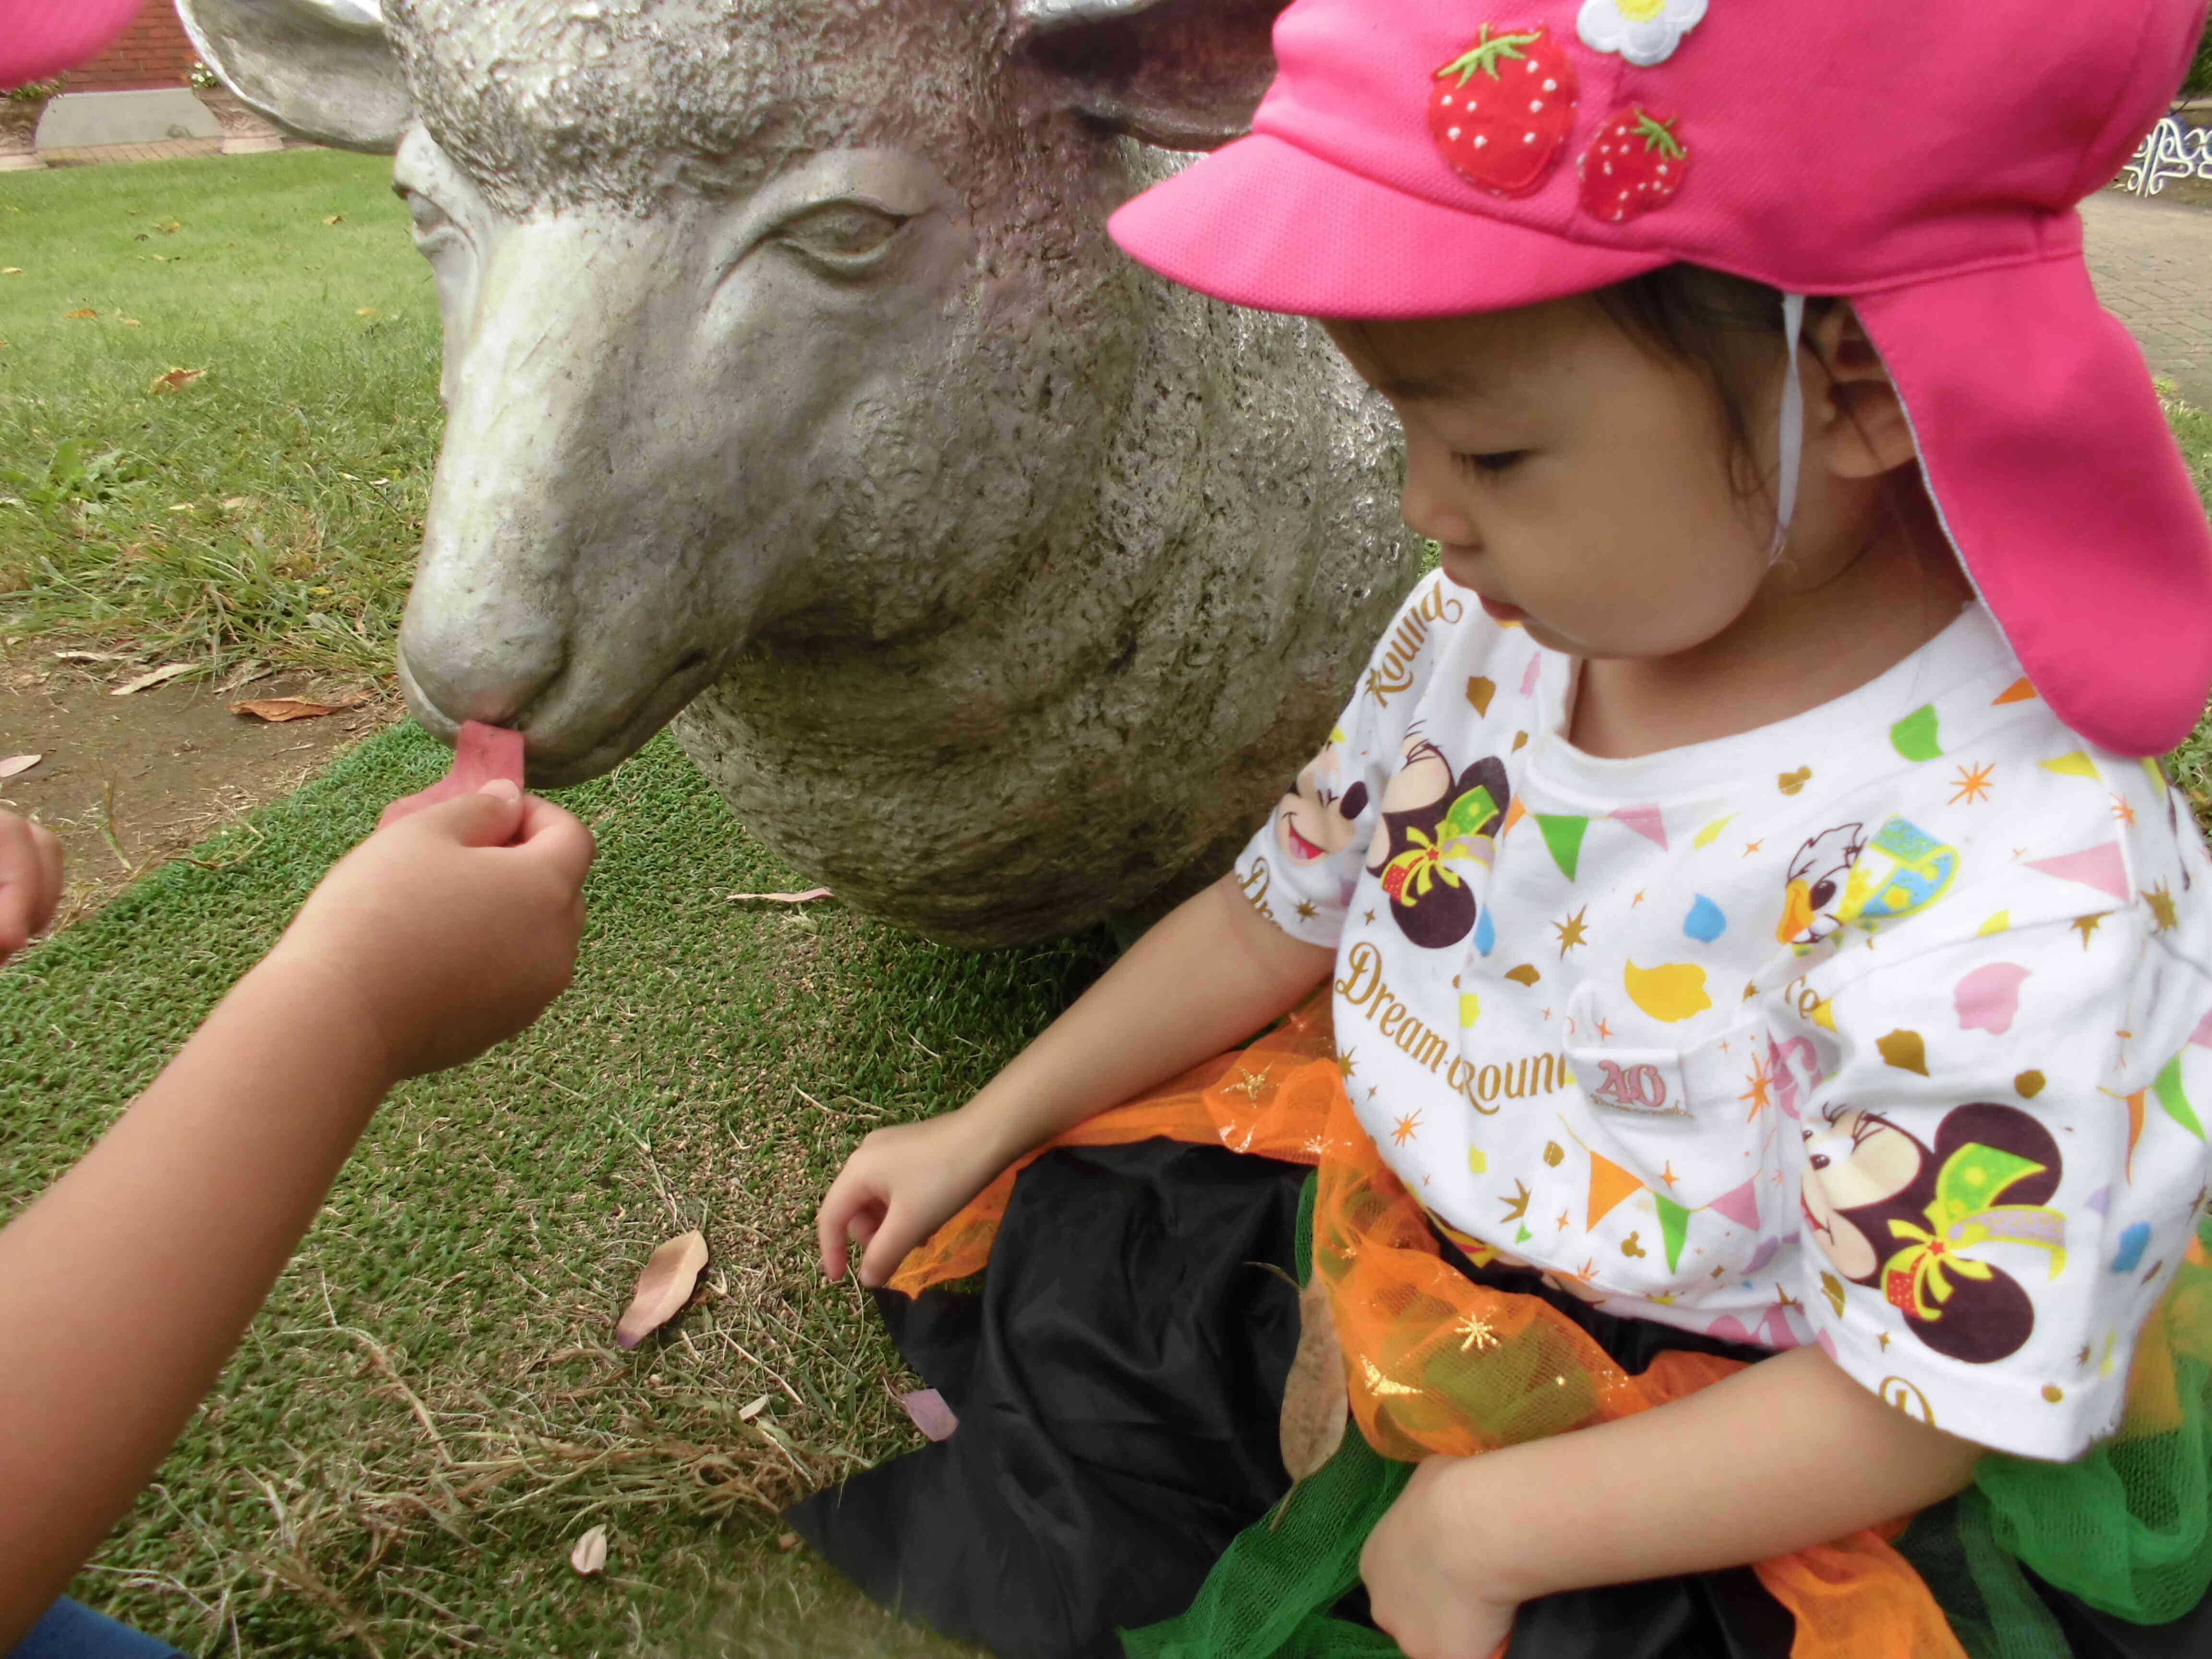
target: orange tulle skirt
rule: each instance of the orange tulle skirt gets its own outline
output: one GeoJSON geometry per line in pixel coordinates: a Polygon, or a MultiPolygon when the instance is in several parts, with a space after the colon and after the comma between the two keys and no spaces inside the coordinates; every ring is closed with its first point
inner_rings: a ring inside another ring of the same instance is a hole
{"type": "MultiPolygon", "coordinates": [[[[1144,1097],[1091,1119],[1008,1170],[902,1263],[889,1288],[912,1295],[981,1271],[1020,1169],[1051,1147],[1118,1145],[1160,1137],[1316,1167],[1312,1265],[1328,1285],[1345,1358],[1352,1410],[1365,1438],[1384,1456],[1411,1462],[1432,1455],[1464,1456],[1613,1420],[1686,1395],[1739,1370],[1739,1362],[1693,1352],[1664,1353],[1641,1374],[1627,1374],[1584,1331],[1541,1298],[1471,1281],[1446,1258],[1423,1210],[1398,1181],[1355,1117],[1337,1061],[1325,994],[1247,1048],[1206,1062],[1144,1097]]],[[[1793,1659],[1966,1659],[1928,1586],[1890,1544],[1902,1520],[1753,1565],[1766,1590],[1796,1616],[1793,1659]]]]}

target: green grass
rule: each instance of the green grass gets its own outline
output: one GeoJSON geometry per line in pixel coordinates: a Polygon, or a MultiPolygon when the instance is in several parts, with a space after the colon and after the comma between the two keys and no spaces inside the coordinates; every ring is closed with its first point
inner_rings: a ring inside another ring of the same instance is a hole
{"type": "MultiPolygon", "coordinates": [[[[811,1251],[811,1209],[848,1148],[871,1126],[944,1109],[977,1088],[1104,960],[1096,939],[1010,953],[965,953],[926,944],[828,905],[800,913],[730,905],[724,894],[793,886],[665,736],[614,775],[566,797],[600,836],[581,972],[575,988],[530,1032],[467,1070],[401,1088],[377,1120],[240,1352],[148,1493],[76,1592],[198,1653],[723,1654],[952,1654],[864,1606],[805,1550],[780,1552],[772,1505],[918,1440],[887,1391],[898,1362],[859,1293],[823,1283],[811,1251]],[[611,1325],[646,1255],[664,1237],[696,1224],[707,1231],[720,1297],[631,1355],[614,1350],[611,1325]],[[566,1564],[572,1540],[596,1522],[612,1526],[614,1559],[604,1580],[579,1580],[566,1564]],[[738,1413],[763,1394],[769,1404],[751,1425],[738,1413]]],[[[411,726],[374,738],[244,830],[154,875],[0,977],[0,1214],[25,1200],[75,1158],[261,951],[332,858],[369,829],[380,803],[434,778],[447,755],[411,726]]]]}
{"type": "MultiPolygon", "coordinates": [[[[2191,738],[2167,758],[2168,769],[2187,793],[2202,823],[2212,833],[2212,714],[2208,714],[2191,738]]],[[[2212,413],[2200,411],[2168,395],[2163,400],[2179,443],[2207,506],[2208,514],[2212,514],[2212,413]]]]}
{"type": "Polygon", "coordinates": [[[384,158],[301,150],[259,157],[57,170],[0,177],[0,638],[37,635],[141,650],[161,660],[205,660],[214,671],[239,658],[362,676],[388,673],[439,437],[437,313],[428,269],[410,246],[384,158]],[[173,368],[207,372],[175,390],[150,390],[173,368]]]}

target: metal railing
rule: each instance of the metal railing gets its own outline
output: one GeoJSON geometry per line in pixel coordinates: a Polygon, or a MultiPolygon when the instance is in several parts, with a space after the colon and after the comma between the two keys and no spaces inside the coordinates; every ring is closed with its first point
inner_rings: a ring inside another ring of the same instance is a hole
{"type": "Polygon", "coordinates": [[[2156,197],[2166,184],[2178,179],[2194,179],[2212,181],[2212,126],[2191,128],[2172,114],[2160,120],[2120,173],[2118,183],[2122,190],[2143,198],[2156,197]]]}

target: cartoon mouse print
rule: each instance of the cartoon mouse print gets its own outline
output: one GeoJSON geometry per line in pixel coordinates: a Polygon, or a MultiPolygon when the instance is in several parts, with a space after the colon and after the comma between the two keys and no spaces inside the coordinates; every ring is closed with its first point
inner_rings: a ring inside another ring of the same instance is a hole
{"type": "Polygon", "coordinates": [[[1934,1351],[1965,1363],[1990,1364],[2019,1351],[2033,1331],[2035,1310],[2027,1289],[1982,1254],[1993,1244],[2027,1245],[2045,1251],[2053,1279],[2064,1267],[2065,1217],[2047,1206],[2063,1172],[2059,1149],[2048,1131],[2028,1114],[2000,1104],[1974,1102],[1946,1113],[1929,1146],[1879,1112],[1843,1107],[1824,1112],[1805,1128],[1801,1205],[1809,1234],[1844,1279],[1881,1290],[1915,1336],[1934,1351]]]}
{"type": "Polygon", "coordinates": [[[1497,833],[1511,801],[1504,763],[1495,757],[1480,759],[1456,775],[1449,757],[1415,728],[1406,739],[1401,768],[1383,790],[1378,827],[1370,848],[1369,872],[1381,877],[1393,918],[1409,941],[1425,948],[1444,948],[1467,938],[1474,927],[1480,907],[1468,878],[1471,866],[1490,866],[1497,833]]]}

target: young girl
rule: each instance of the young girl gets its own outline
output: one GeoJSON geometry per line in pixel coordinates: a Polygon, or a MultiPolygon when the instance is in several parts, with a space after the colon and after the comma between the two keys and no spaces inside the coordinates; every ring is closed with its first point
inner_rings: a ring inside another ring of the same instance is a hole
{"type": "Polygon", "coordinates": [[[801,1525],[876,1594],[1007,1653],[1109,1653],[1118,1628],[1193,1611],[1128,1643],[1152,1654],[1390,1652],[1431,1659],[1593,1654],[1932,1655],[2203,1651],[2207,1526],[2204,1113],[2212,1101],[2212,894],[2204,847],[2152,757],[2188,734],[2212,678],[2212,541],[2137,355],[2087,285],[2074,203],[2112,176],[2177,83],[2204,21],[2198,0],[1827,6],[1746,0],[1297,0],[1276,26],[1279,75],[1249,137],[1124,207],[1114,234],[1155,270],[1229,301],[1316,316],[1404,424],[1407,522],[1441,546],[1322,752],[1226,880],[1169,917],[966,1108],[866,1139],[821,1208],[824,1267],[921,1293],[882,1298],[908,1354],[960,1413],[952,1438],[802,1507],[801,1525]],[[1358,1431],[1287,1503],[1272,1451],[1285,1375],[1282,1446],[1309,1474],[1328,1446],[1328,1380],[1342,1374],[1358,1431]],[[1121,1112],[1108,1111],[1298,1006],[1326,978],[1332,1003],[1121,1112]],[[1255,1261],[1313,1275],[1300,1305],[1255,1261]],[[989,1253],[980,1294],[943,1289],[989,1253]]]}

